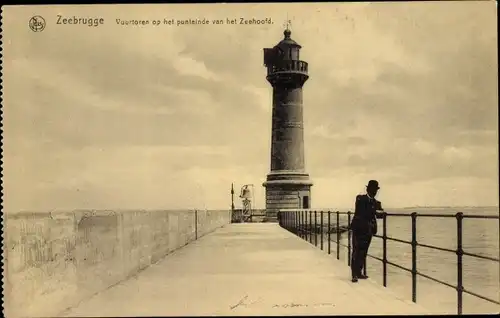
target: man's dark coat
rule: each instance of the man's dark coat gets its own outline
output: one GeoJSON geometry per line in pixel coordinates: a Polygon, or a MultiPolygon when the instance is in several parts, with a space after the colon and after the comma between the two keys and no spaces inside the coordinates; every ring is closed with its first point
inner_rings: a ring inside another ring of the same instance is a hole
{"type": "Polygon", "coordinates": [[[377,233],[377,224],[376,219],[384,217],[382,213],[377,212],[377,210],[383,210],[382,207],[381,202],[371,198],[366,194],[362,195],[358,195],[356,198],[355,209],[355,213],[351,225],[351,230],[358,232],[372,235],[377,233]]]}

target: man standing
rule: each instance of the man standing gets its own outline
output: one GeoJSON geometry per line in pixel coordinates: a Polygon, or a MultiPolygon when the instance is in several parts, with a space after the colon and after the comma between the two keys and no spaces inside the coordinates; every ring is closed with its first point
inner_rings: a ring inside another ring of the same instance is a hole
{"type": "Polygon", "coordinates": [[[358,195],[356,198],[354,217],[350,225],[352,230],[352,240],[353,250],[351,264],[352,282],[356,282],[360,279],[364,279],[369,278],[361,273],[365,263],[372,237],[377,231],[377,225],[376,218],[382,218],[384,214],[376,211],[383,211],[381,202],[376,200],[375,197],[379,189],[378,181],[374,180],[370,180],[367,186],[366,193],[365,195],[358,195]]]}

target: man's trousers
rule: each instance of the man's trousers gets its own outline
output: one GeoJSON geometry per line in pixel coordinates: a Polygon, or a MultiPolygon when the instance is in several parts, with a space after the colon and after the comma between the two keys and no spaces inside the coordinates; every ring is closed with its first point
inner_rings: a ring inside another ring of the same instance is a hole
{"type": "Polygon", "coordinates": [[[372,239],[372,234],[365,232],[353,230],[352,233],[352,243],[353,249],[351,261],[351,271],[352,275],[357,277],[361,276],[363,267],[365,263],[368,252],[369,247],[372,239]]]}

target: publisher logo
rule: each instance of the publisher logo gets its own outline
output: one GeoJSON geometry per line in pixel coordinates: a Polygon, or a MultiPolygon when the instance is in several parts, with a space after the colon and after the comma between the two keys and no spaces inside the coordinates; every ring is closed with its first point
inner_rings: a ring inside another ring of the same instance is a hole
{"type": "Polygon", "coordinates": [[[40,32],[44,30],[46,25],[46,22],[44,18],[40,16],[33,16],[29,21],[29,25],[30,29],[34,32],[40,32]]]}

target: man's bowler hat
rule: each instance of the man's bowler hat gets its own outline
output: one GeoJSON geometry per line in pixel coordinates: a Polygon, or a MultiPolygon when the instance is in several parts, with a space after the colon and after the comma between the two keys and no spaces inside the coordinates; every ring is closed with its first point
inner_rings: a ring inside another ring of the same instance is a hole
{"type": "Polygon", "coordinates": [[[370,180],[368,183],[367,188],[371,188],[380,189],[378,181],[374,180],[370,180]]]}

